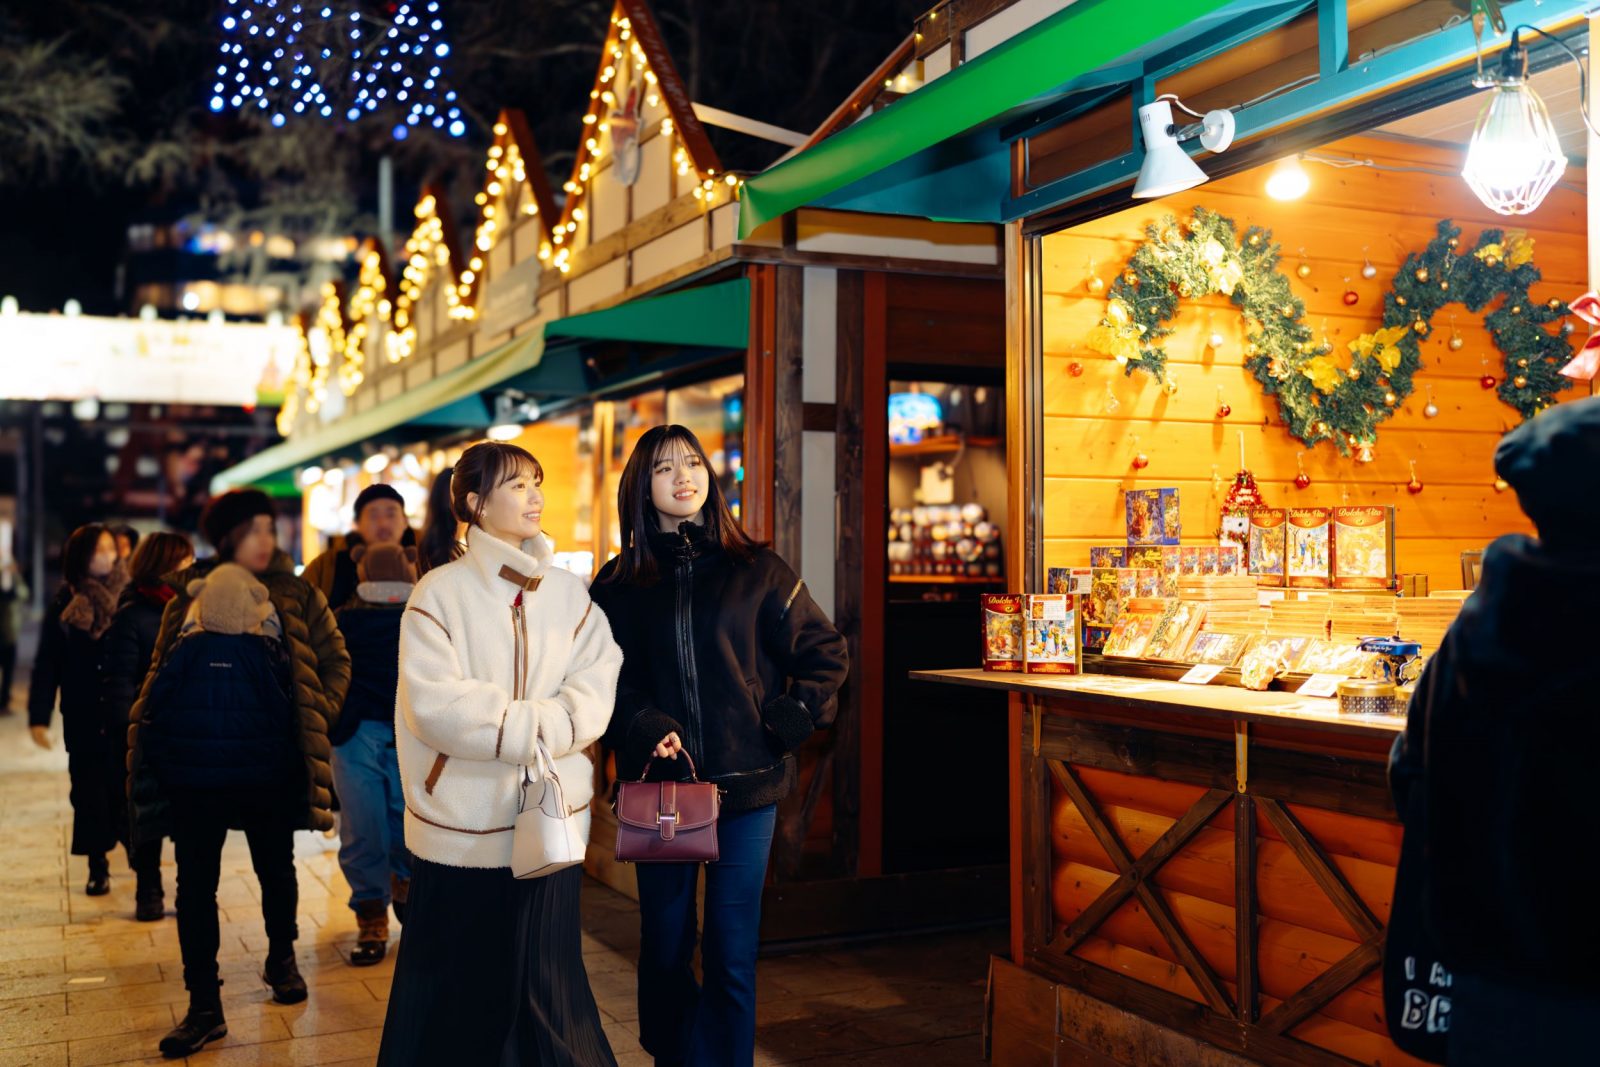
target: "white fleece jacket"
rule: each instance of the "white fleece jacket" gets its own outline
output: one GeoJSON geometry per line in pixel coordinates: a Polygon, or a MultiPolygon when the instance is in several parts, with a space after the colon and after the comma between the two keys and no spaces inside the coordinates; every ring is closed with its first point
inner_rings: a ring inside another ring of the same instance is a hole
{"type": "MultiPolygon", "coordinates": [[[[405,838],[410,851],[429,861],[461,867],[509,868],[523,767],[535,763],[536,743],[541,739],[554,760],[568,808],[579,812],[586,835],[594,769],[583,750],[602,736],[610,720],[623,656],[602,610],[593,605],[580,578],[551,566],[552,552],[542,537],[525,542],[520,551],[471,527],[464,556],[424,574],[407,602],[400,635],[396,736],[405,802],[405,838]],[[517,633],[515,600],[523,592],[523,637],[517,633]],[[517,576],[538,580],[537,588],[524,592],[517,576]]],[[[529,803],[537,803],[540,785],[529,788],[529,803]]]]}

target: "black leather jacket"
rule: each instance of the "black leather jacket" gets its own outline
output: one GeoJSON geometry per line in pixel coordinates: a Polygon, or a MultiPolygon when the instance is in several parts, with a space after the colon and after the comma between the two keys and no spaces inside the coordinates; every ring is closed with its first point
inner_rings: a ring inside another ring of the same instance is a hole
{"type": "MultiPolygon", "coordinates": [[[[715,781],[724,791],[724,811],[749,811],[780,800],[792,790],[797,775],[792,753],[813,731],[831,724],[837,708],[837,692],[848,674],[847,644],[785,561],[764,547],[750,563],[735,562],[698,526],[685,523],[676,534],[652,534],[651,547],[661,568],[662,580],[652,585],[625,585],[612,580],[618,562],[607,563],[590,591],[594,600],[606,613],[626,657],[618,686],[617,708],[605,741],[616,752],[619,778],[638,778],[653,748],[668,733],[677,731],[703,779],[715,781]]],[[[669,763],[662,776],[681,777],[687,769],[669,763]]]]}

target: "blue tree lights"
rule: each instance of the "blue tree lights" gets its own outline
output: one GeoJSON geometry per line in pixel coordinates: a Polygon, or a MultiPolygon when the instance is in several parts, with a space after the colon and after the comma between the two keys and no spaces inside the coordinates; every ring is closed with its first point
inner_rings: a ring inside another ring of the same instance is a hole
{"type": "Polygon", "coordinates": [[[226,0],[220,21],[219,59],[208,102],[211,111],[260,112],[277,128],[296,116],[392,122],[391,136],[404,141],[415,128],[431,128],[453,137],[462,137],[467,129],[455,92],[445,86],[444,65],[451,53],[438,0],[392,0],[374,5],[378,10],[364,15],[356,0],[327,3],[287,0],[226,0]]]}

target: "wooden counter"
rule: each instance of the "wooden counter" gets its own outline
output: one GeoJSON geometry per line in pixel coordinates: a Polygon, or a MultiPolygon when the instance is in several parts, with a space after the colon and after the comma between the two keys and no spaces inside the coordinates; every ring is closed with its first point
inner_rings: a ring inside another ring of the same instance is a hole
{"type": "Polygon", "coordinates": [[[970,671],[916,673],[921,681],[1012,690],[1012,959],[992,961],[985,1052],[995,1064],[1271,1064],[1286,1067],[1420,1063],[1396,1050],[1385,1034],[1378,969],[1401,837],[1386,786],[1386,755],[1403,719],[1340,717],[1332,700],[1102,675],[1044,678],[970,671]]]}

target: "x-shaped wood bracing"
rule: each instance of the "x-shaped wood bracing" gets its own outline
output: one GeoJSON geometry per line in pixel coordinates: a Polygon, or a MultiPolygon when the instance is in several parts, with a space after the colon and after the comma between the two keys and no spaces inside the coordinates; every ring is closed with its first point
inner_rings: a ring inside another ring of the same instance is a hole
{"type": "MultiPolygon", "coordinates": [[[[1153,882],[1155,873],[1235,796],[1223,789],[1210,789],[1136,860],[1132,857],[1074,771],[1065,761],[1046,759],[1052,776],[1076,807],[1118,871],[1118,878],[1059,934],[1055,948],[1068,953],[1098,928],[1131,896],[1138,899],[1212,1010],[1249,1022],[1254,1018],[1254,1005],[1242,1005],[1237,1013],[1216,973],[1195,948],[1153,882]]],[[[1253,799],[1360,939],[1358,947],[1263,1017],[1257,1025],[1271,1033],[1285,1034],[1366,975],[1381,959],[1383,927],[1324,852],[1289,810],[1275,800],[1257,797],[1253,799]]],[[[1255,922],[1253,901],[1237,910],[1241,922],[1255,922]]]]}

